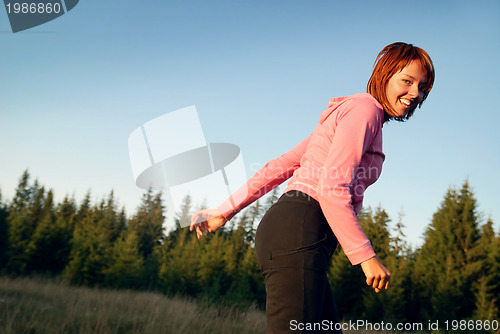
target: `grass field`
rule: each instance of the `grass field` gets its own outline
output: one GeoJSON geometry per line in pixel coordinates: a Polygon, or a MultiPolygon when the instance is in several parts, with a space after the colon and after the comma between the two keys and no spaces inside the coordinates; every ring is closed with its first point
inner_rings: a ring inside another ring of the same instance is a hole
{"type": "MultiPolygon", "coordinates": [[[[223,306],[211,306],[181,297],[167,297],[163,295],[147,292],[102,290],[82,287],[74,287],[61,282],[49,282],[26,278],[12,279],[0,276],[0,334],[112,334],[136,333],[140,334],[185,333],[215,333],[220,334],[265,333],[265,313],[253,308],[245,309],[223,306]]],[[[344,331],[344,333],[381,333],[385,334],[396,333],[400,334],[413,332],[391,331],[344,331]]],[[[430,333],[424,330],[420,333],[430,333]]]]}
{"type": "Polygon", "coordinates": [[[11,279],[3,277],[0,280],[0,333],[11,334],[33,334],[44,333],[49,334],[66,333],[70,334],[77,333],[107,334],[138,333],[144,334],[175,333],[263,333],[265,326],[265,315],[262,311],[251,309],[245,311],[221,306],[205,307],[191,300],[179,298],[169,298],[159,294],[143,292],[117,291],[110,291],[79,287],[71,287],[63,283],[50,283],[27,279],[11,279]]]}

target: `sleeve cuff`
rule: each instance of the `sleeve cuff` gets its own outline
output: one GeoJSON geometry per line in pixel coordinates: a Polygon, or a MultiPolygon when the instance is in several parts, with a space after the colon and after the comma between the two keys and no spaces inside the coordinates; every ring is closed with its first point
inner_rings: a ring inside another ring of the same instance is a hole
{"type": "Polygon", "coordinates": [[[228,221],[232,219],[238,212],[228,200],[226,200],[218,207],[218,211],[222,213],[220,214],[225,217],[228,221]]]}
{"type": "Polygon", "coordinates": [[[370,242],[367,243],[361,247],[351,251],[347,252],[344,251],[349,260],[353,266],[361,263],[367,260],[376,256],[376,254],[374,251],[370,242]]]}

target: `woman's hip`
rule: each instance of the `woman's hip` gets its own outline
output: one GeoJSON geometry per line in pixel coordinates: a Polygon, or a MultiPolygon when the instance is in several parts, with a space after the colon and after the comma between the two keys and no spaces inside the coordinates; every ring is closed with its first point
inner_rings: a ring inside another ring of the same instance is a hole
{"type": "Polygon", "coordinates": [[[337,244],[337,241],[328,224],[317,201],[308,195],[298,191],[291,191],[283,194],[280,198],[266,213],[260,223],[256,233],[256,247],[257,257],[262,270],[283,267],[298,267],[307,269],[326,270],[331,255],[337,244]]]}

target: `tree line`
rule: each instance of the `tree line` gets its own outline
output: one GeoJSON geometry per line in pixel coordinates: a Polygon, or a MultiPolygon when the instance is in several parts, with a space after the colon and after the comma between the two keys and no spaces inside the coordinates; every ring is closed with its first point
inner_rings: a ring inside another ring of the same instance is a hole
{"type": "MultiPolygon", "coordinates": [[[[147,191],[135,213],[130,218],[119,208],[113,191],[103,200],[94,204],[89,193],[79,205],[71,198],[67,197],[55,204],[53,191],[31,181],[29,172],[25,171],[19,180],[15,195],[10,201],[4,201],[0,195],[0,274],[18,276],[38,275],[50,277],[62,277],[73,284],[122,289],[152,290],[171,295],[178,294],[210,301],[247,306],[252,304],[265,308],[265,290],[263,278],[256,262],[254,246],[255,227],[263,214],[278,198],[277,191],[249,207],[218,231],[200,240],[185,226],[195,208],[189,197],[185,198],[182,208],[176,215],[176,228],[166,233],[163,227],[166,209],[160,193],[147,191]]],[[[358,217],[379,258],[392,273],[391,288],[376,295],[365,283],[365,278],[359,266],[352,266],[339,247],[333,256],[328,274],[341,317],[345,319],[394,322],[425,322],[432,320],[474,319],[489,320],[500,319],[500,236],[494,230],[491,218],[484,222],[478,210],[478,205],[469,184],[465,182],[461,187],[448,189],[425,232],[423,245],[416,249],[410,248],[406,241],[402,214],[394,225],[389,215],[381,208],[363,210],[358,217]]]]}

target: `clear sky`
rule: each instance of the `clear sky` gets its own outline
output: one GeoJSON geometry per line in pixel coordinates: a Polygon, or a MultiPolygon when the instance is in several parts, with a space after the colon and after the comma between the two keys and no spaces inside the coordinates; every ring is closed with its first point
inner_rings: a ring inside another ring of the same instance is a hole
{"type": "Polygon", "coordinates": [[[398,41],[412,43],[429,51],[436,68],[435,86],[424,105],[407,124],[391,123],[384,125],[384,150],[386,157],[381,179],[365,193],[365,206],[382,206],[395,222],[401,210],[409,241],[415,246],[422,242],[422,235],[450,186],[460,187],[467,178],[474,191],[484,218],[493,218],[497,232],[500,226],[499,177],[500,110],[496,103],[500,90],[500,4],[499,0],[451,1],[178,1],[82,0],[72,11],[46,24],[15,34],[11,32],[6,12],[0,8],[0,189],[4,200],[12,198],[20,176],[26,168],[44,186],[54,189],[57,201],[69,194],[79,202],[90,189],[94,200],[100,201],[113,189],[120,205],[130,214],[134,213],[144,191],[135,186],[128,154],[127,140],[132,131],[149,120],[180,108],[196,105],[207,142],[224,142],[236,144],[241,148],[248,176],[265,163],[292,148],[313,130],[330,97],[348,95],[364,91],[376,56],[385,45],[398,41]]]}

